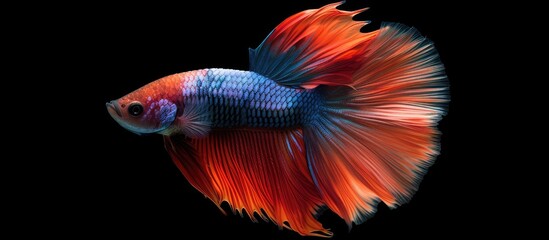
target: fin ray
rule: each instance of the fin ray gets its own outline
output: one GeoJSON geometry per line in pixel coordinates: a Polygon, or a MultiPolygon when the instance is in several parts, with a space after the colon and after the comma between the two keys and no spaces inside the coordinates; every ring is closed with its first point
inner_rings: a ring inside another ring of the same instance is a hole
{"type": "Polygon", "coordinates": [[[253,222],[257,220],[253,213],[258,215],[263,219],[269,219],[279,226],[291,229],[302,235],[327,237],[332,235],[314,217],[322,205],[320,198],[309,174],[304,152],[304,144],[301,130],[272,131],[268,130],[217,130],[211,132],[207,138],[199,139],[185,139],[180,136],[165,137],[166,147],[174,161],[191,184],[218,205],[227,200],[233,211],[237,211],[242,215],[244,208],[253,222]],[[184,156],[190,152],[190,156],[184,156]]]}
{"type": "Polygon", "coordinates": [[[288,18],[276,27],[269,35],[255,50],[250,49],[250,70],[256,72],[272,79],[283,85],[310,89],[315,88],[319,85],[328,85],[333,86],[352,84],[352,75],[360,66],[360,59],[365,53],[366,47],[377,34],[377,32],[361,33],[359,29],[367,23],[352,20],[353,16],[359,13],[359,11],[344,11],[336,8],[341,3],[333,3],[319,9],[303,11],[288,18]]]}
{"type": "Polygon", "coordinates": [[[190,98],[186,103],[183,111],[181,115],[177,119],[178,123],[175,125],[180,126],[180,131],[185,135],[194,138],[203,138],[207,136],[211,128],[211,122],[210,115],[207,108],[202,107],[204,106],[203,100],[190,98]]]}
{"type": "Polygon", "coordinates": [[[316,89],[326,98],[323,115],[304,130],[308,162],[315,182],[326,205],[344,219],[350,227],[353,221],[358,224],[364,221],[375,212],[377,203],[381,201],[391,207],[395,207],[408,201],[417,189],[419,183],[426,169],[438,154],[438,132],[435,127],[437,122],[444,113],[448,102],[448,86],[442,65],[432,43],[420,35],[415,29],[397,24],[384,24],[375,40],[369,46],[362,67],[353,74],[352,88],[323,86],[316,89]]]}

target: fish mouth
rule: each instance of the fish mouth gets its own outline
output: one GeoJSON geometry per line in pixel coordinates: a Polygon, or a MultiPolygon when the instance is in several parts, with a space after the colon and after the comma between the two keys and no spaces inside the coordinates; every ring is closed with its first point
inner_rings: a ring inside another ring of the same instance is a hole
{"type": "Polygon", "coordinates": [[[117,116],[122,117],[122,115],[119,108],[118,107],[116,101],[109,101],[111,102],[107,102],[106,105],[107,109],[112,116],[114,116],[114,114],[119,115],[117,116]]]}

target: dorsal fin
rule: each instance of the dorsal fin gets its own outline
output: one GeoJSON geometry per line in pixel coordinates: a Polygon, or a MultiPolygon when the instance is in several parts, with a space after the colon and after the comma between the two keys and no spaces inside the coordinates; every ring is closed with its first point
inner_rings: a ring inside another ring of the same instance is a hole
{"type": "Polygon", "coordinates": [[[360,28],[366,23],[351,20],[353,16],[361,12],[363,10],[351,11],[343,11],[336,8],[341,3],[333,3],[317,9],[303,11],[288,18],[276,27],[262,43],[255,50],[250,48],[250,70],[256,72],[272,79],[283,85],[295,87],[314,88],[319,85],[329,85],[333,86],[344,85],[351,85],[353,73],[363,65],[366,48],[379,32],[361,33],[360,28]]]}

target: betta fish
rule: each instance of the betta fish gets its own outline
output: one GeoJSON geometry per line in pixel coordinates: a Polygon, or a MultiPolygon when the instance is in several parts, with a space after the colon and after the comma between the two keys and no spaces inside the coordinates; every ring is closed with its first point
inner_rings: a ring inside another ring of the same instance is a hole
{"type": "Polygon", "coordinates": [[[374,214],[380,201],[394,209],[410,200],[426,171],[439,153],[439,133],[437,123],[445,113],[449,100],[448,83],[443,66],[433,44],[414,28],[395,23],[383,23],[379,29],[369,32],[361,32],[361,27],[368,23],[354,21],[352,17],[363,11],[346,11],[338,9],[339,3],[300,12],[286,19],[273,30],[257,48],[249,50],[249,71],[212,68],[177,73],[161,78],[105,105],[114,120],[124,128],[136,134],[161,134],[170,157],[190,184],[218,206],[227,201],[233,213],[245,211],[253,222],[260,218],[305,236],[329,237],[333,234],[318,221],[318,215],[327,208],[342,218],[350,226],[362,223],[374,214]]]}

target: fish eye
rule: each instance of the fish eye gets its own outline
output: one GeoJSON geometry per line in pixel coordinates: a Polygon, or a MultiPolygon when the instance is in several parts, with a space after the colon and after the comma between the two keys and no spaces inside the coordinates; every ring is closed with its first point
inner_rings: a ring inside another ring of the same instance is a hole
{"type": "Polygon", "coordinates": [[[129,114],[133,116],[139,116],[143,111],[143,106],[138,102],[134,102],[129,105],[128,110],[129,114]]]}

